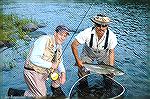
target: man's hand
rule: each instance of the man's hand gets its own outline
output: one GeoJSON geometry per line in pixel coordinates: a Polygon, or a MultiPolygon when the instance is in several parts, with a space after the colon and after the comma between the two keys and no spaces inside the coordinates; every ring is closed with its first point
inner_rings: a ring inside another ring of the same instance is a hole
{"type": "Polygon", "coordinates": [[[76,65],[80,68],[84,67],[83,66],[83,61],[79,60],[78,60],[76,65]]]}
{"type": "Polygon", "coordinates": [[[109,73],[111,74],[106,74],[106,76],[108,76],[112,78],[115,76],[113,73],[109,73]]]}
{"type": "Polygon", "coordinates": [[[65,83],[66,79],[66,74],[63,72],[62,71],[60,78],[60,83],[63,84],[65,83]]]}

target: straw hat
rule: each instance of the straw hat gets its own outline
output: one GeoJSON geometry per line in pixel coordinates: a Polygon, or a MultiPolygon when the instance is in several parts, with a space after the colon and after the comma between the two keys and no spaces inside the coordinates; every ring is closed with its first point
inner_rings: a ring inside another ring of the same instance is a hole
{"type": "Polygon", "coordinates": [[[100,14],[98,14],[98,15],[93,17],[92,19],[91,17],[91,21],[96,24],[104,25],[108,25],[110,22],[110,18],[104,15],[100,14]]]}

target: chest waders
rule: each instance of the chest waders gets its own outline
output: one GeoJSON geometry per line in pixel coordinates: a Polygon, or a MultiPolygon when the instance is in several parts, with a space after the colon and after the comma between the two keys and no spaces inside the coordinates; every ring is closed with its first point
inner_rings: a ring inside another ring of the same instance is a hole
{"type": "MultiPolygon", "coordinates": [[[[104,50],[107,48],[108,44],[109,31],[107,28],[105,43],[104,46],[104,50]]],[[[89,43],[89,47],[91,47],[92,49],[93,43],[93,38],[94,34],[91,34],[90,42],[89,43]]],[[[92,27],[92,31],[91,29],[92,32],[95,27],[92,27]]]]}
{"type": "MultiPolygon", "coordinates": [[[[97,47],[97,51],[94,51],[92,48],[93,44],[93,40],[94,34],[91,34],[91,36],[89,44],[90,49],[92,50],[89,50],[93,52],[89,52],[88,50],[89,48],[87,48],[86,44],[83,49],[84,49],[82,55],[83,53],[83,57],[81,54],[82,58],[82,60],[86,62],[90,63],[94,61],[96,59],[99,64],[102,63],[103,65],[103,63],[107,64],[108,63],[107,59],[108,61],[107,57],[108,59],[107,55],[108,57],[108,47],[107,49],[108,44],[109,32],[109,30],[107,29],[105,42],[103,48],[104,46],[104,50],[100,50],[99,52],[97,47]]],[[[91,29],[92,32],[95,27],[92,27],[92,31],[91,29]]]]}

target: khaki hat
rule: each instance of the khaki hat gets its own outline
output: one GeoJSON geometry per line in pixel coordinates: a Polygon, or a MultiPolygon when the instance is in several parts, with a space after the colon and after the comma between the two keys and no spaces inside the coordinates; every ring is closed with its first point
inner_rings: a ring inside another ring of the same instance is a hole
{"type": "Polygon", "coordinates": [[[96,24],[104,25],[108,25],[110,22],[110,18],[104,15],[100,14],[98,14],[98,15],[93,17],[92,19],[91,17],[91,21],[96,24]]]}

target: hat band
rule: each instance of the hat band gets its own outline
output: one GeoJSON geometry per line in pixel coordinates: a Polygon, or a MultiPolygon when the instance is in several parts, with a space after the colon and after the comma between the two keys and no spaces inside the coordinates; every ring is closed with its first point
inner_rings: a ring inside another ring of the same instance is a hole
{"type": "Polygon", "coordinates": [[[110,23],[108,22],[99,22],[92,19],[91,20],[92,22],[96,24],[103,25],[108,25],[110,23]]]}

